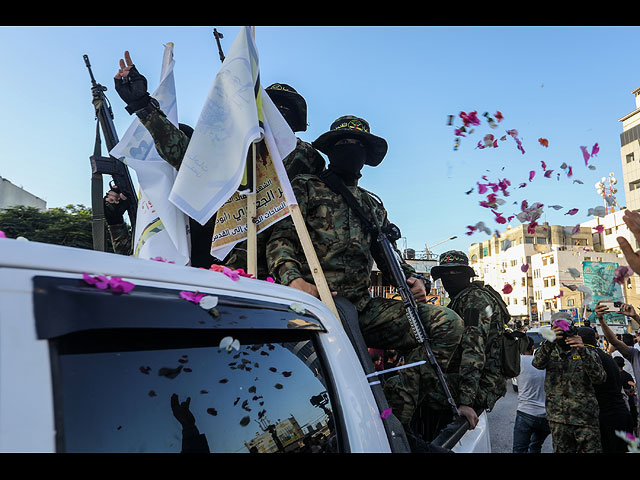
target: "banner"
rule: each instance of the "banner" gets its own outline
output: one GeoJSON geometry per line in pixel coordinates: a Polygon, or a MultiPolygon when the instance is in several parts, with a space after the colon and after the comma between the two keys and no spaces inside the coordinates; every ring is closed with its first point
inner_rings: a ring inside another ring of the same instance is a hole
{"type": "MultiPolygon", "coordinates": [[[[190,244],[188,219],[186,215],[172,204],[168,198],[178,172],[157,153],[153,138],[136,116],[130,126],[118,144],[111,150],[110,154],[122,160],[129,166],[135,170],[141,189],[137,215],[137,224],[134,234],[134,256],[145,258],[161,257],[182,265],[188,264],[190,257],[190,244]]],[[[173,43],[167,43],[164,51],[160,84],[152,95],[159,103],[161,108],[171,123],[178,127],[177,103],[174,76],[173,43]]]]}
{"type": "Polygon", "coordinates": [[[250,145],[262,138],[263,133],[259,120],[259,105],[262,91],[259,85],[258,57],[250,27],[243,27],[228,52],[214,81],[195,127],[194,132],[169,197],[170,201],[185,213],[203,225],[231,198],[238,188],[245,173],[246,160],[250,145]]]}
{"type": "MultiPolygon", "coordinates": [[[[289,215],[288,205],[295,203],[295,198],[282,160],[296,148],[297,140],[293,132],[264,90],[262,94],[264,139],[255,145],[256,153],[256,232],[260,233],[282,219],[289,215]]],[[[247,217],[246,208],[247,196],[236,192],[217,212],[211,251],[211,255],[221,260],[225,258],[234,245],[247,238],[247,217]]]]}
{"type": "MultiPolygon", "coordinates": [[[[623,292],[620,284],[614,282],[615,271],[620,264],[613,262],[598,262],[582,261],[583,269],[584,285],[590,289],[591,293],[591,304],[587,305],[594,310],[595,306],[600,300],[625,302],[623,292]]],[[[626,322],[624,315],[611,313],[609,318],[612,320],[626,322]]]]}

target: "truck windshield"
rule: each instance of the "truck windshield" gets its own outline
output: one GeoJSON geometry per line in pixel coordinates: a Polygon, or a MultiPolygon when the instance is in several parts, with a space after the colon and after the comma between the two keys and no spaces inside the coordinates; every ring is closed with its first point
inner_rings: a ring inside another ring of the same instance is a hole
{"type": "Polygon", "coordinates": [[[339,452],[330,391],[323,366],[319,360],[312,332],[243,330],[189,332],[185,331],[106,330],[68,334],[52,341],[58,425],[58,452],[175,452],[248,453],[284,452],[339,452]],[[226,337],[239,341],[226,349],[223,341],[226,337]]]}

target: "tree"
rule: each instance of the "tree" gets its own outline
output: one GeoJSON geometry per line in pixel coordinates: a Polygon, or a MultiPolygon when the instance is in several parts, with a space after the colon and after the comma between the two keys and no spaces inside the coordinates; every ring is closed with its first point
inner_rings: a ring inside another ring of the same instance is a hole
{"type": "MultiPolygon", "coordinates": [[[[39,210],[38,208],[20,205],[10,207],[0,210],[0,228],[8,238],[16,238],[21,236],[31,241],[47,243],[87,249],[93,249],[92,226],[91,227],[92,215],[91,209],[81,205],[68,205],[64,207],[51,208],[45,211],[39,210]]],[[[107,231],[105,248],[107,252],[113,252],[113,249],[110,236],[107,231]]]]}

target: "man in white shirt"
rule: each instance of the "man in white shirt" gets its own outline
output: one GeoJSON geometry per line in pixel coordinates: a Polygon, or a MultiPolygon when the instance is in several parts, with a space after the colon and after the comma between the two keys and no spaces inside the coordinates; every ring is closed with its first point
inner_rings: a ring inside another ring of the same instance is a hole
{"type": "Polygon", "coordinates": [[[544,441],[551,432],[546,417],[544,384],[546,372],[532,366],[534,343],[532,338],[526,337],[529,341],[527,350],[521,357],[521,372],[517,378],[518,392],[518,402],[513,437],[513,453],[540,453],[544,441]]]}

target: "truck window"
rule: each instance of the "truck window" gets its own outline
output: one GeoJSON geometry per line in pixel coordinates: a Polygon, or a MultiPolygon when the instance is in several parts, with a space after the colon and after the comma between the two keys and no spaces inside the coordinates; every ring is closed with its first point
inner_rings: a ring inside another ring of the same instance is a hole
{"type": "Polygon", "coordinates": [[[309,332],[265,331],[184,332],[180,331],[153,332],[113,330],[70,334],[52,341],[52,351],[56,357],[54,370],[59,424],[58,452],[204,452],[221,453],[322,452],[339,452],[332,405],[321,363],[318,359],[314,341],[309,332]],[[240,341],[239,350],[219,348],[221,340],[228,335],[240,341]],[[198,432],[183,430],[180,420],[191,416],[198,432]],[[172,410],[172,395],[179,404],[189,400],[188,409],[172,410]]]}
{"type": "Polygon", "coordinates": [[[326,331],[319,320],[310,313],[271,301],[219,295],[215,314],[181,298],[179,290],[142,286],[123,296],[97,289],[78,279],[35,276],[34,281],[34,309],[38,338],[49,341],[51,357],[56,433],[56,451],[61,452],[209,452],[215,453],[312,452],[338,452],[345,451],[332,382],[323,363],[318,333],[326,331]],[[229,337],[238,342],[225,349],[223,340],[229,337]]]}

